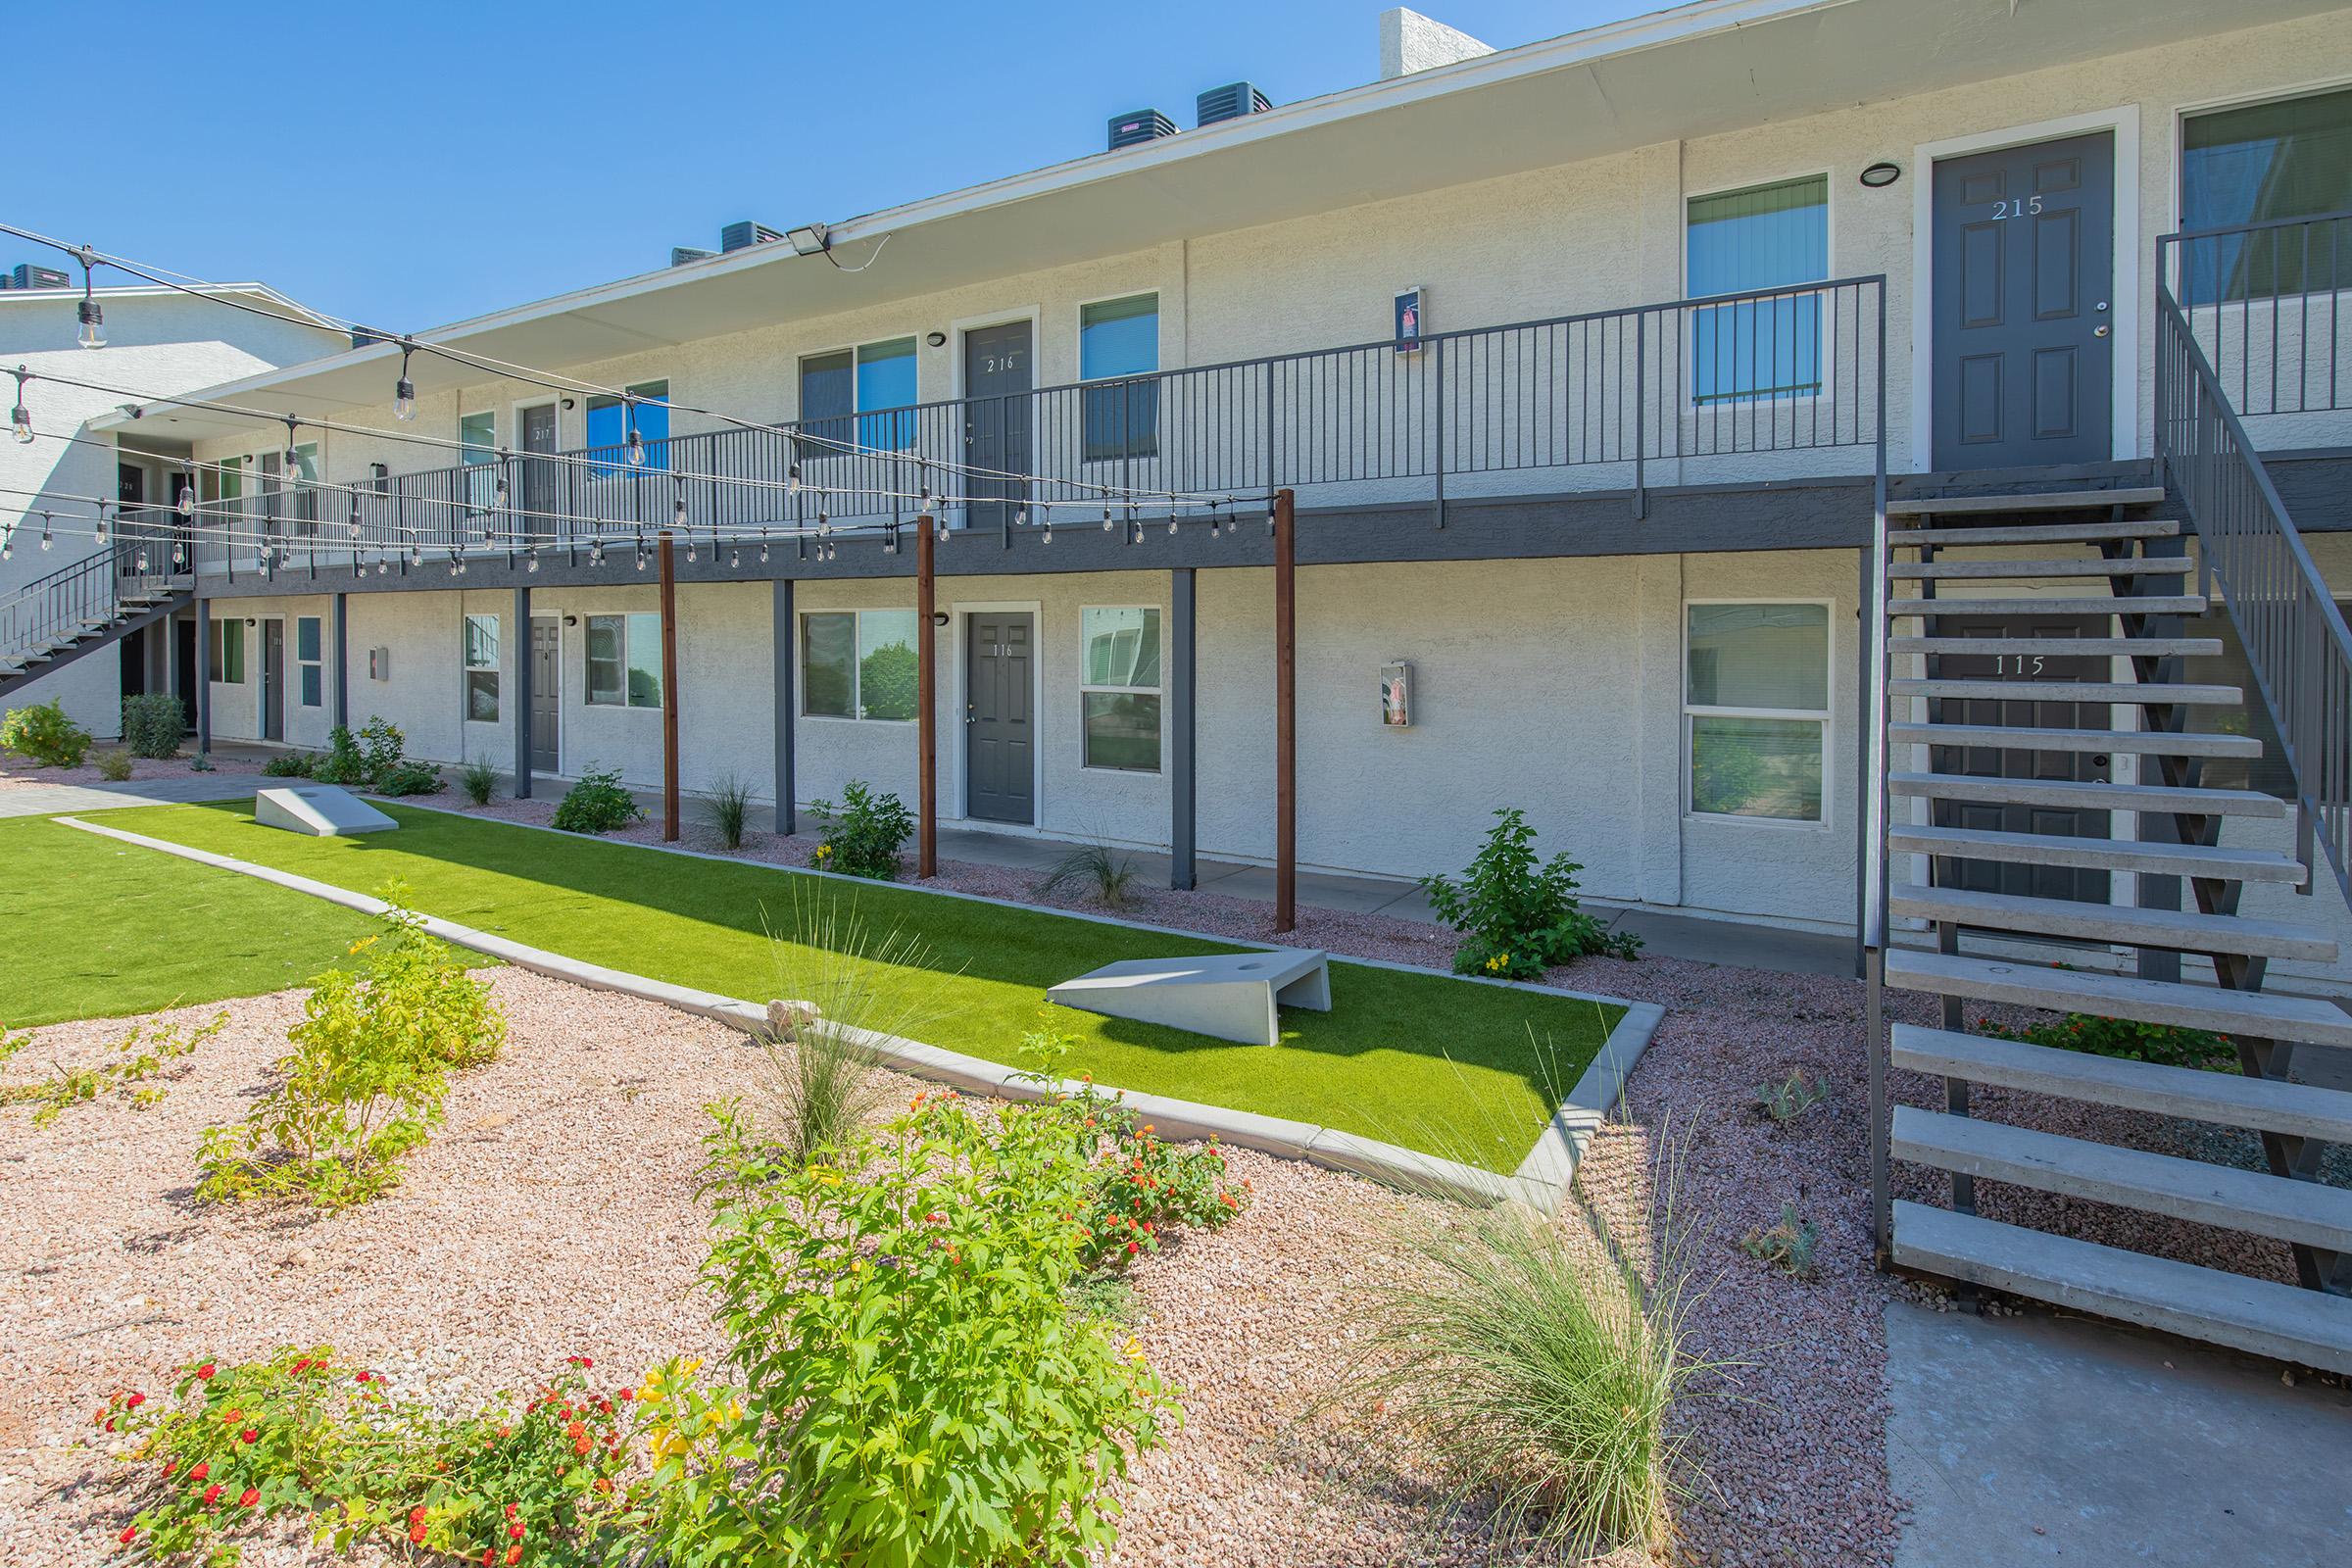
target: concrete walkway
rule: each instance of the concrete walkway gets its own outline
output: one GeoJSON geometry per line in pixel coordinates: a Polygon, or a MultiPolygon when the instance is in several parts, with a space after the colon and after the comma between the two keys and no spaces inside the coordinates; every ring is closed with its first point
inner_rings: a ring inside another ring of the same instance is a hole
{"type": "Polygon", "coordinates": [[[2308,1382],[2288,1388],[2276,1364],[2082,1320],[2038,1314],[1989,1319],[1899,1302],[1887,1307],[1888,1462],[1895,1493],[1911,1506],[1894,1557],[1895,1568],[2003,1568],[2046,1564],[2140,1564],[2168,1568],[2297,1568],[2345,1560],[2352,1536],[2352,1393],[2308,1382]]]}
{"type": "Polygon", "coordinates": [[[204,803],[251,798],[257,789],[274,781],[249,773],[222,773],[163,780],[46,786],[0,791],[0,818],[56,814],[153,805],[204,803]]]}

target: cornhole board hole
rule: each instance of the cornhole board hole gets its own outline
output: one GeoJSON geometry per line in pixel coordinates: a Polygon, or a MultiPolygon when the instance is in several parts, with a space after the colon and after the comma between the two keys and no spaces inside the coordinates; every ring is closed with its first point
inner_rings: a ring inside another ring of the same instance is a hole
{"type": "Polygon", "coordinates": [[[338,786],[318,784],[259,789],[255,799],[255,820],[261,824],[313,836],[345,836],[397,829],[398,821],[338,786]]]}
{"type": "Polygon", "coordinates": [[[1115,962],[1050,988],[1049,1000],[1079,1009],[1166,1026],[1242,1043],[1271,1046],[1279,1041],[1279,1005],[1327,1011],[1331,1008],[1327,956],[1323,951],[1277,950],[1260,953],[1115,962]]]}

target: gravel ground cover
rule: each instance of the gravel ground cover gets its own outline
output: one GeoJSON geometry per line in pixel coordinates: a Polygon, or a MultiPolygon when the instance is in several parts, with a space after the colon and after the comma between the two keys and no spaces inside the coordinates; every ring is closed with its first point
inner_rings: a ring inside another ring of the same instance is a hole
{"type": "MultiPolygon", "coordinates": [[[[100,752],[119,750],[115,742],[97,745],[81,764],[73,768],[37,766],[15,753],[0,753],[0,792],[71,785],[92,785],[106,783],[93,760],[100,752]]],[[[130,782],[139,783],[228,775],[260,775],[264,758],[216,752],[210,769],[201,773],[194,768],[192,752],[169,760],[133,759],[130,782]]]]}

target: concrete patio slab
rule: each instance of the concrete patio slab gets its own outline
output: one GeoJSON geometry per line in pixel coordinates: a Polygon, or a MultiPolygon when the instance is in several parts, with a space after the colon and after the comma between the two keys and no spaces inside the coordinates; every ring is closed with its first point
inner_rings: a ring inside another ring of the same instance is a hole
{"type": "Polygon", "coordinates": [[[1887,1307],[1888,1462],[1894,1491],[1910,1510],[1894,1557],[1895,1568],[2009,1568],[2048,1563],[2139,1564],[2162,1568],[2296,1568],[2344,1559],[2352,1532],[2352,1393],[2307,1381],[2288,1387],[2276,1364],[2080,1319],[2036,1314],[1989,1318],[1897,1302],[1887,1307]]]}
{"type": "Polygon", "coordinates": [[[207,803],[250,798],[265,781],[248,772],[140,782],[42,786],[0,791],[0,817],[47,815],[143,806],[207,803]]]}

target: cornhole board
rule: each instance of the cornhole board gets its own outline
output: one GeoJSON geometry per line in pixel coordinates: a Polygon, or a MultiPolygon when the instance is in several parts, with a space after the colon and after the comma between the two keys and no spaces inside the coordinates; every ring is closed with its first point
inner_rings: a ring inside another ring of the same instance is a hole
{"type": "Polygon", "coordinates": [[[255,818],[258,823],[312,836],[345,836],[397,829],[398,821],[338,786],[320,783],[258,789],[255,800],[255,818]]]}
{"type": "Polygon", "coordinates": [[[1276,950],[1267,952],[1176,958],[1128,960],[1110,964],[1048,989],[1049,1001],[1083,1010],[1157,1024],[1242,1043],[1271,1046],[1279,1041],[1279,1005],[1327,1011],[1331,1008],[1327,955],[1317,950],[1276,950]]]}

